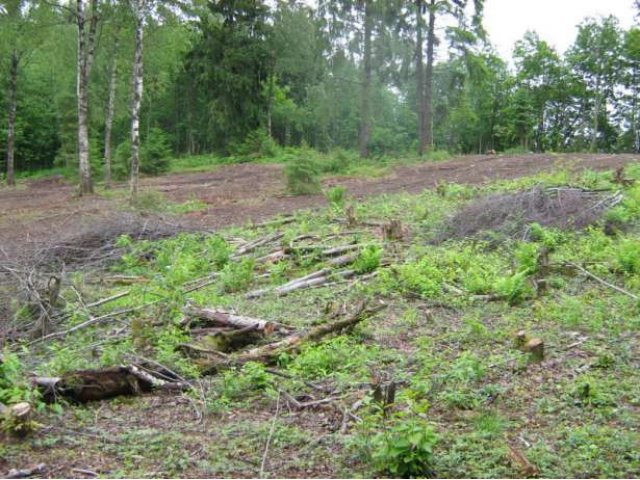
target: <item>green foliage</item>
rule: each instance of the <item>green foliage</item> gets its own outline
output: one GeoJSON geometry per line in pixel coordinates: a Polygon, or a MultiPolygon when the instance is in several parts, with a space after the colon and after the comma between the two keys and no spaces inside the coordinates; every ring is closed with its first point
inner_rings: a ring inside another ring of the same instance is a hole
{"type": "MultiPolygon", "coordinates": [[[[160,129],[152,128],[147,135],[143,137],[140,148],[140,172],[146,174],[155,175],[169,171],[172,154],[168,135],[160,129]]],[[[112,169],[112,173],[115,178],[123,179],[129,175],[131,164],[131,143],[128,138],[118,146],[115,151],[112,169]]]]}
{"type": "Polygon", "coordinates": [[[432,297],[437,295],[441,292],[444,279],[442,272],[431,263],[430,259],[426,257],[417,263],[410,262],[394,267],[390,270],[384,270],[381,274],[381,280],[385,289],[391,291],[398,291],[406,293],[415,293],[427,297],[432,297]]]}
{"type": "Polygon", "coordinates": [[[31,402],[38,399],[37,391],[31,389],[23,366],[17,354],[5,350],[2,354],[2,360],[0,363],[0,403],[7,405],[24,401],[31,402]]]}
{"type": "Polygon", "coordinates": [[[298,156],[289,160],[285,167],[285,174],[287,182],[287,190],[294,195],[306,195],[319,193],[321,189],[319,178],[319,169],[312,159],[302,156],[298,156]]]}
{"type": "Polygon", "coordinates": [[[633,240],[626,240],[619,245],[617,249],[617,262],[622,270],[630,274],[640,273],[640,242],[633,240]]]}
{"type": "Polygon", "coordinates": [[[346,188],[342,186],[334,186],[325,192],[325,196],[332,206],[337,207],[343,207],[345,200],[346,188]]]}
{"type": "Polygon", "coordinates": [[[495,285],[495,289],[497,294],[505,297],[511,305],[515,305],[533,294],[533,290],[531,286],[528,282],[528,271],[521,271],[512,275],[498,279],[495,285]]]}
{"type": "Polygon", "coordinates": [[[438,437],[432,426],[426,421],[421,418],[413,416],[409,417],[400,417],[392,420],[390,425],[386,426],[382,432],[378,433],[371,439],[372,451],[371,456],[377,470],[389,474],[395,478],[429,478],[435,476],[434,465],[434,448],[438,441],[438,437]]]}
{"type": "Polygon", "coordinates": [[[239,263],[227,263],[221,271],[220,282],[221,288],[223,292],[228,293],[238,292],[244,290],[252,283],[254,275],[254,269],[255,265],[253,259],[246,259],[239,263]]]}
{"type": "Polygon", "coordinates": [[[235,145],[231,145],[230,150],[232,155],[239,157],[248,161],[265,158],[271,158],[276,156],[279,152],[278,146],[275,142],[264,129],[257,129],[248,134],[242,143],[235,145]]]}
{"type": "Polygon", "coordinates": [[[381,247],[374,245],[367,245],[359,254],[353,265],[356,272],[360,274],[369,273],[375,271],[380,266],[383,250],[381,247]]]}

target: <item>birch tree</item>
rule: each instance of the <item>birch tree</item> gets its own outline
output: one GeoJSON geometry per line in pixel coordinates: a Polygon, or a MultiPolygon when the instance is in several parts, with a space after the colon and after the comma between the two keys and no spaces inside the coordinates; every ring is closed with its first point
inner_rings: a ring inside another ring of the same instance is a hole
{"type": "Polygon", "coordinates": [[[133,96],[131,110],[131,151],[130,196],[131,201],[136,201],[138,190],[140,159],[140,115],[143,92],[143,44],[144,28],[147,6],[147,0],[133,0],[133,7],[135,19],[135,49],[133,69],[133,96]]]}
{"type": "Polygon", "coordinates": [[[78,122],[78,152],[80,183],[80,196],[93,193],[93,187],[89,151],[89,102],[88,98],[89,78],[94,57],[98,19],[98,0],[90,0],[90,7],[87,13],[85,0],[76,0],[76,17],[78,46],[77,47],[77,100],[78,122]]]}

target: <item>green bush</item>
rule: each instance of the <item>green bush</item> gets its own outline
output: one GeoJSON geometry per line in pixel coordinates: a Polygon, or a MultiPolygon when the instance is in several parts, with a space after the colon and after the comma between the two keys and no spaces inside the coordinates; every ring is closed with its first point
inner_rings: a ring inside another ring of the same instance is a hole
{"type": "Polygon", "coordinates": [[[617,251],[617,262],[624,271],[632,274],[640,272],[640,242],[629,240],[621,244],[620,245],[617,251]]]}
{"type": "Polygon", "coordinates": [[[306,195],[319,193],[321,190],[321,185],[319,179],[319,169],[317,164],[311,159],[305,156],[300,155],[289,161],[285,168],[285,174],[287,182],[287,188],[289,192],[295,195],[306,195]]]}
{"type": "Polygon", "coordinates": [[[276,143],[268,134],[264,129],[258,129],[251,132],[247,135],[242,143],[238,144],[232,144],[230,147],[230,152],[233,156],[237,156],[246,161],[249,161],[264,158],[271,158],[276,156],[279,151],[278,145],[276,143]]]}
{"type": "Polygon", "coordinates": [[[374,436],[372,440],[372,458],[377,470],[387,473],[396,478],[427,478],[435,476],[433,456],[433,450],[438,441],[438,437],[432,427],[423,419],[414,417],[409,419],[403,418],[397,419],[390,427],[374,436]]]}
{"type": "Polygon", "coordinates": [[[341,186],[336,186],[331,188],[325,192],[325,196],[332,206],[338,207],[342,207],[344,205],[346,190],[346,188],[341,186]]]}
{"type": "Polygon", "coordinates": [[[237,292],[245,289],[250,285],[253,280],[254,270],[254,263],[251,259],[238,263],[227,263],[223,268],[220,279],[220,283],[224,292],[229,293],[237,292]]]}
{"type": "Polygon", "coordinates": [[[375,271],[380,265],[383,252],[383,249],[375,245],[369,245],[362,250],[354,263],[354,270],[360,274],[369,273],[375,271]]]}
{"type": "MultiPolygon", "coordinates": [[[[147,136],[142,139],[140,150],[140,172],[144,174],[155,175],[169,171],[172,154],[168,135],[160,129],[156,128],[152,128],[147,136]]],[[[114,178],[123,179],[129,175],[131,166],[131,142],[128,138],[118,146],[115,152],[112,168],[112,174],[114,178]]]]}

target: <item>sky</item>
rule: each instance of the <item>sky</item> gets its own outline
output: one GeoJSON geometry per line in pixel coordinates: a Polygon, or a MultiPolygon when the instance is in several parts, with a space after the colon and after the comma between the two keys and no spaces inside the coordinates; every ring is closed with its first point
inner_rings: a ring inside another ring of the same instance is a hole
{"type": "Polygon", "coordinates": [[[541,38],[555,47],[562,54],[573,42],[577,33],[576,27],[587,15],[592,17],[615,15],[620,20],[620,24],[623,28],[627,28],[635,22],[633,18],[635,11],[633,5],[633,0],[485,0],[484,25],[489,34],[491,41],[503,58],[510,59],[515,42],[521,38],[527,30],[536,30],[541,38]]]}

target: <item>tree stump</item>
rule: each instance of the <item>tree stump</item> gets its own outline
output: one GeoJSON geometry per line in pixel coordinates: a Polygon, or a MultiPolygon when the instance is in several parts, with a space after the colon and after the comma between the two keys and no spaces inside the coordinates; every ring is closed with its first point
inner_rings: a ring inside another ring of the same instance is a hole
{"type": "Polygon", "coordinates": [[[525,347],[525,351],[530,354],[530,359],[534,362],[538,363],[544,360],[544,343],[541,339],[537,338],[532,338],[526,343],[525,347]]]}

